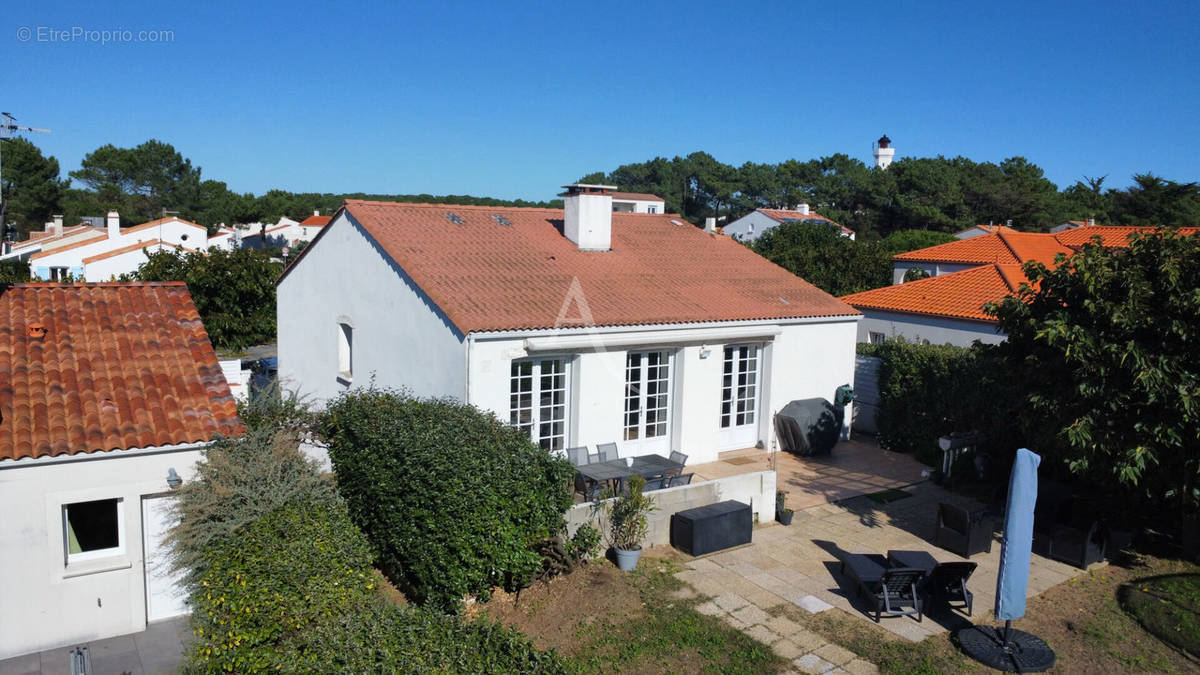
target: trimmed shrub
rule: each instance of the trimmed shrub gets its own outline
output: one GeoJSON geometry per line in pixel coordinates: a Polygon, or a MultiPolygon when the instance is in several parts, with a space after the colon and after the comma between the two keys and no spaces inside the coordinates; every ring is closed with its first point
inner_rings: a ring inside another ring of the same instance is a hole
{"type": "Polygon", "coordinates": [[[553,651],[540,652],[519,632],[484,620],[468,621],[456,616],[440,614],[416,607],[400,607],[375,603],[359,611],[324,620],[297,638],[295,646],[284,645],[286,650],[300,656],[293,669],[322,673],[571,673],[570,665],[553,651]]]}
{"type": "Polygon", "coordinates": [[[417,399],[389,390],[369,389],[348,392],[328,406],[319,424],[338,478],[338,485],[354,521],[368,537],[380,567],[411,601],[457,612],[466,595],[486,597],[495,586],[516,589],[529,583],[543,566],[533,546],[565,529],[564,512],[572,504],[567,485],[574,472],[570,464],[531,443],[526,433],[500,422],[492,415],[451,400],[417,399]]]}
{"type": "Polygon", "coordinates": [[[204,570],[196,576],[196,590],[191,594],[193,628],[196,639],[190,648],[189,663],[196,672],[237,672],[276,669],[294,670],[296,652],[279,646],[285,638],[303,643],[305,633],[320,621],[358,611],[376,600],[368,543],[354,526],[341,503],[332,500],[324,502],[294,503],[278,508],[228,539],[206,549],[204,570]]]}

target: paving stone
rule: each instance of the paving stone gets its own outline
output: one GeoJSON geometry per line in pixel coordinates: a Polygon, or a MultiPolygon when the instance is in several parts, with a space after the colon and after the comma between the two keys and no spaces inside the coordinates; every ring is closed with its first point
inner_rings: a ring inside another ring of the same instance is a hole
{"type": "Polygon", "coordinates": [[[732,612],[731,615],[748,625],[752,625],[761,624],[767,621],[770,617],[767,613],[758,607],[753,605],[749,605],[732,612]]]}
{"type": "Polygon", "coordinates": [[[840,646],[833,644],[827,644],[814,650],[814,654],[829,662],[839,666],[847,663],[857,658],[856,654],[840,646]]]}
{"type": "Polygon", "coordinates": [[[720,565],[708,559],[697,559],[688,562],[687,565],[690,569],[699,572],[708,572],[715,571],[720,569],[720,565]]]}
{"type": "Polygon", "coordinates": [[[736,618],[729,614],[723,614],[720,618],[733,627],[739,630],[747,630],[750,626],[744,622],[736,618]]]}
{"type": "Polygon", "coordinates": [[[712,601],[724,611],[732,612],[748,605],[748,601],[738,595],[731,593],[727,593],[718,596],[712,601]]]}
{"type": "Polygon", "coordinates": [[[813,595],[805,595],[798,600],[795,604],[812,614],[820,613],[833,608],[834,606],[813,595]]]}
{"type": "Polygon", "coordinates": [[[814,674],[825,673],[832,671],[837,666],[822,659],[815,654],[811,653],[803,656],[793,661],[793,663],[801,672],[814,674]]]}
{"type": "Polygon", "coordinates": [[[696,611],[707,616],[718,616],[723,614],[726,612],[713,602],[709,601],[696,606],[696,611]]]}
{"type": "Polygon", "coordinates": [[[808,650],[800,647],[800,646],[788,639],[780,639],[773,644],[772,648],[775,653],[782,658],[792,660],[804,655],[808,650]]]}
{"type": "Polygon", "coordinates": [[[772,630],[785,638],[804,630],[799,624],[783,616],[775,616],[767,620],[764,624],[772,630]]]}
{"type": "Polygon", "coordinates": [[[769,646],[780,640],[780,636],[763,625],[754,625],[744,631],[750,637],[769,646]]]}
{"type": "Polygon", "coordinates": [[[808,651],[812,651],[828,643],[828,640],[821,635],[802,627],[799,631],[789,636],[790,639],[803,649],[808,651]]]}
{"type": "Polygon", "coordinates": [[[851,661],[841,666],[845,671],[853,675],[877,675],[880,671],[875,665],[860,658],[851,661]]]}

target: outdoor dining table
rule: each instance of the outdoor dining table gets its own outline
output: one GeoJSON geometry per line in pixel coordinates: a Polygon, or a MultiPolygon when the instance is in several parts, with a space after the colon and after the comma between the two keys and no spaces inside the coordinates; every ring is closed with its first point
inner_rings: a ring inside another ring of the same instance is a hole
{"type": "Polygon", "coordinates": [[[634,475],[638,475],[648,478],[664,475],[669,472],[682,470],[683,464],[657,454],[651,454],[634,457],[631,467],[624,458],[589,464],[576,467],[578,472],[586,479],[595,483],[610,481],[623,481],[634,475]]]}

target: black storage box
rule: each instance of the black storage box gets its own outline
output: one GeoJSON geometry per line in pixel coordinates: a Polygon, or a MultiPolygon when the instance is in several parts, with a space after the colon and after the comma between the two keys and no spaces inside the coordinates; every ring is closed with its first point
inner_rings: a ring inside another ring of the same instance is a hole
{"type": "Polygon", "coordinates": [[[673,514],[671,521],[671,544],[689,555],[698,556],[751,542],[753,515],[749,505],[737,501],[729,500],[706,506],[689,509],[673,514]]]}

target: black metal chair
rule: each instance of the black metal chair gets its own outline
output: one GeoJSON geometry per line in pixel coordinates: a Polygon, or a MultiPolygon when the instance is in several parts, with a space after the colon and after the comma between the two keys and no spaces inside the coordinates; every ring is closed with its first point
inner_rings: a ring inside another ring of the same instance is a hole
{"type": "Polygon", "coordinates": [[[938,504],[938,513],[934,541],[937,546],[966,557],[982,552],[990,552],[992,547],[993,533],[993,519],[982,513],[973,514],[963,507],[942,502],[938,504]]]}
{"type": "Polygon", "coordinates": [[[566,456],[573,466],[583,466],[590,463],[587,446],[570,447],[566,451],[566,456]]]}
{"type": "Polygon", "coordinates": [[[666,477],[656,477],[647,480],[643,488],[643,492],[658,490],[668,487],[670,479],[666,477]]]}
{"type": "Polygon", "coordinates": [[[688,455],[677,451],[672,451],[670,454],[669,459],[680,464],[680,468],[669,470],[665,475],[674,476],[681,474],[683,469],[682,465],[686,464],[688,455]]]}
{"type": "Polygon", "coordinates": [[[604,462],[619,459],[617,444],[615,443],[606,443],[598,444],[597,449],[599,457],[599,461],[604,462]]]}
{"type": "Polygon", "coordinates": [[[669,487],[685,486],[690,484],[695,473],[688,473],[669,477],[669,487]]]}
{"type": "Polygon", "coordinates": [[[912,568],[893,568],[885,570],[877,584],[860,584],[860,592],[864,592],[874,602],[875,622],[879,622],[884,611],[889,616],[910,616],[915,615],[918,622],[922,621],[922,605],[918,585],[924,576],[924,571],[912,568]],[[904,610],[903,607],[913,607],[909,610],[904,610]]]}
{"type": "Polygon", "coordinates": [[[576,473],[574,481],[574,485],[575,491],[582,495],[586,501],[597,501],[603,498],[606,486],[603,484],[587,480],[582,474],[576,473]]]}
{"type": "Polygon", "coordinates": [[[973,594],[967,587],[967,582],[977,567],[977,562],[948,562],[938,564],[925,583],[924,588],[927,595],[944,602],[952,609],[966,609],[966,615],[971,617],[973,605],[973,594]],[[952,602],[963,603],[958,607],[951,605],[952,602]]]}

